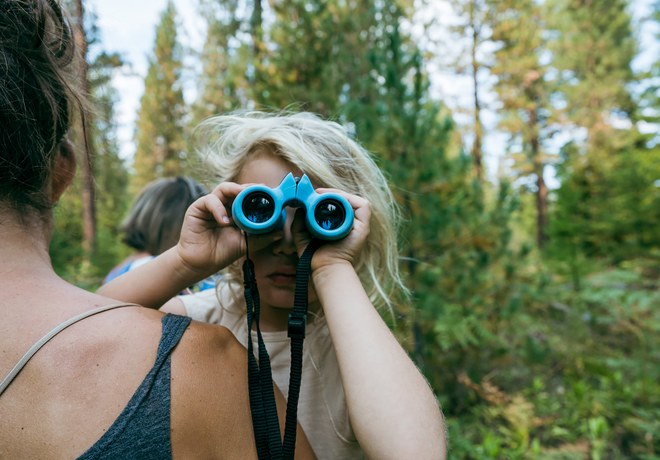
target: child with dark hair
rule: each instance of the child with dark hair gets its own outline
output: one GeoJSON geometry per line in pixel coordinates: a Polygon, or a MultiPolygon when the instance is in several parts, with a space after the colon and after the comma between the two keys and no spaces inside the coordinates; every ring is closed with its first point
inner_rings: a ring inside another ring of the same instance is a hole
{"type": "MultiPolygon", "coordinates": [[[[122,223],[120,228],[123,234],[123,242],[136,251],[111,270],[103,281],[104,284],[125,273],[149,261],[177,244],[186,211],[191,204],[208,192],[204,186],[193,179],[188,177],[159,178],[146,186],[134,202],[128,215],[122,223]]],[[[215,275],[195,284],[184,292],[184,294],[206,290],[214,287],[217,280],[215,275]]]]}

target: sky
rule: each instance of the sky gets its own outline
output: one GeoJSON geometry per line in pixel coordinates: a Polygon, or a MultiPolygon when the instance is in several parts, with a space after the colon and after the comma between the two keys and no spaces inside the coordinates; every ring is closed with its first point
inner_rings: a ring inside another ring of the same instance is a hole
{"type": "MultiPolygon", "coordinates": [[[[86,7],[97,14],[103,48],[108,51],[119,52],[130,65],[115,75],[113,82],[120,96],[117,108],[119,138],[122,158],[131,158],[135,149],[133,142],[133,127],[143,89],[143,80],[147,70],[147,57],[153,48],[156,25],[167,4],[167,0],[85,0],[86,7]]],[[[452,109],[469,106],[472,88],[468,79],[457,77],[432,66],[428,69],[431,76],[433,95],[442,100],[452,109]]],[[[198,0],[174,0],[181,23],[180,40],[188,46],[199,49],[203,42],[204,21],[195,13],[198,0]]],[[[653,38],[658,28],[657,23],[654,30],[648,25],[639,31],[642,38],[642,53],[633,64],[638,68],[647,67],[660,57],[660,44],[653,38]]],[[[493,134],[485,140],[487,151],[485,157],[490,176],[496,175],[501,154],[495,153],[504,151],[504,139],[502,135],[493,134]]],[[[448,13],[447,0],[429,0],[430,10],[442,18],[446,18],[448,13]]],[[[638,16],[651,13],[653,0],[634,0],[634,15],[638,16]]],[[[495,113],[486,111],[484,117],[485,131],[493,133],[496,121],[495,113]]],[[[189,102],[195,91],[188,87],[184,93],[189,102]]],[[[460,114],[457,120],[461,124],[460,114]]]]}

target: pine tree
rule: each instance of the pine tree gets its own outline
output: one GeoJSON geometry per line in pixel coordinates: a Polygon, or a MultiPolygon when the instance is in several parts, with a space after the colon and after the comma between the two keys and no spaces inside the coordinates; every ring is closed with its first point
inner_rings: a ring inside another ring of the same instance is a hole
{"type": "Polygon", "coordinates": [[[126,165],[120,156],[119,142],[117,138],[117,130],[115,106],[118,99],[117,91],[110,83],[115,70],[123,64],[119,55],[102,52],[94,60],[90,66],[91,85],[97,114],[92,132],[96,155],[94,175],[97,192],[98,232],[99,245],[95,259],[95,264],[101,276],[105,275],[126,253],[128,249],[120,241],[119,227],[126,214],[130,201],[128,190],[129,173],[126,165]]]}
{"type": "MultiPolygon", "coordinates": [[[[83,226],[83,251],[85,262],[89,265],[96,249],[97,229],[95,199],[95,191],[93,177],[94,152],[90,134],[93,114],[89,113],[80,120],[79,140],[81,144],[86,146],[85,155],[81,156],[80,161],[82,176],[81,192],[82,196],[83,226]]],[[[86,36],[85,23],[86,18],[82,0],[74,0],[75,19],[74,34],[76,44],[81,58],[78,65],[78,85],[82,94],[89,94],[90,90],[88,70],[88,40],[86,36]]]]}
{"type": "MultiPolygon", "coordinates": [[[[479,180],[483,179],[484,172],[483,157],[483,145],[484,129],[482,121],[483,97],[483,75],[488,66],[486,61],[484,45],[490,42],[490,21],[487,16],[490,11],[485,0],[452,0],[451,5],[458,18],[458,22],[453,24],[450,29],[458,49],[458,55],[450,65],[459,74],[468,73],[472,82],[472,143],[470,151],[474,164],[475,175],[479,180]]],[[[443,54],[447,52],[446,48],[442,50],[443,54]]]]}
{"type": "Polygon", "coordinates": [[[495,89],[502,105],[500,127],[510,135],[510,141],[516,162],[515,166],[520,176],[533,178],[533,185],[529,185],[534,192],[536,199],[536,243],[542,249],[547,238],[548,206],[548,191],[544,177],[547,155],[543,148],[544,142],[549,139],[548,124],[551,109],[549,101],[550,97],[546,82],[547,66],[541,61],[546,48],[543,37],[543,7],[535,0],[512,1],[508,0],[493,0],[490,5],[492,9],[492,38],[499,45],[495,55],[495,62],[491,70],[497,78],[495,89]]]}
{"type": "Polygon", "coordinates": [[[218,1],[202,0],[200,4],[201,16],[206,20],[206,38],[200,58],[202,69],[199,79],[199,95],[193,106],[193,114],[192,125],[194,126],[205,118],[212,115],[235,110],[246,104],[246,98],[251,97],[246,77],[245,60],[239,59],[243,47],[236,48],[237,34],[243,24],[243,20],[238,14],[240,3],[236,0],[228,0],[218,1]]]}
{"type": "Polygon", "coordinates": [[[159,177],[171,176],[185,173],[187,169],[186,164],[187,155],[184,142],[185,108],[182,85],[182,49],[177,40],[176,21],[176,12],[173,2],[170,0],[156,28],[156,35],[153,55],[149,60],[144,93],[141,99],[136,128],[137,147],[134,159],[135,174],[131,182],[131,192],[136,193],[149,182],[159,177]]]}
{"type": "Polygon", "coordinates": [[[387,8],[382,3],[371,0],[360,2],[288,0],[274,3],[272,12],[275,20],[265,35],[269,38],[268,54],[262,59],[261,70],[256,76],[256,98],[259,103],[268,107],[284,107],[291,104],[297,104],[299,108],[315,112],[327,117],[337,117],[346,105],[357,102],[359,97],[372,97],[365,94],[374,86],[368,81],[370,66],[370,47],[374,35],[383,31],[376,18],[380,10],[387,8]]]}
{"type": "MultiPolygon", "coordinates": [[[[126,188],[129,172],[119,156],[115,118],[116,91],[111,85],[111,78],[116,68],[121,66],[122,62],[118,55],[103,51],[94,10],[86,11],[85,33],[88,47],[87,77],[89,92],[89,101],[94,115],[87,118],[88,124],[89,146],[94,156],[93,180],[97,221],[95,233],[98,243],[93,254],[85,256],[81,242],[83,238],[83,209],[82,190],[84,179],[78,174],[70,190],[64,194],[55,211],[56,216],[50,254],[57,272],[80,285],[91,288],[96,287],[98,279],[106,273],[109,268],[115,264],[122,253],[122,248],[116,236],[118,224],[124,216],[128,203],[126,188]]],[[[77,142],[79,152],[84,154],[86,146],[81,142],[77,142]]]]}
{"type": "Polygon", "coordinates": [[[648,207],[649,199],[657,193],[653,186],[653,179],[646,174],[654,170],[653,157],[657,159],[657,147],[650,146],[634,128],[619,128],[634,121],[634,102],[628,89],[635,80],[630,64],[636,50],[627,1],[619,0],[608,2],[586,2],[574,0],[552,0],[552,24],[554,32],[551,48],[560,86],[558,92],[564,105],[560,120],[575,132],[584,132],[586,136],[573,136],[563,147],[563,163],[560,169],[562,184],[557,194],[557,217],[560,221],[552,229],[557,241],[557,248],[568,251],[571,261],[583,254],[588,256],[605,255],[616,260],[622,255],[648,250],[650,225],[657,220],[657,212],[648,207]]]}
{"type": "Polygon", "coordinates": [[[593,152],[608,145],[613,133],[613,116],[629,117],[633,104],[627,86],[634,79],[630,64],[637,48],[632,33],[627,0],[599,1],[569,0],[549,0],[551,25],[555,39],[551,42],[552,64],[558,73],[562,97],[566,104],[564,115],[568,121],[587,130],[587,143],[593,152]]]}

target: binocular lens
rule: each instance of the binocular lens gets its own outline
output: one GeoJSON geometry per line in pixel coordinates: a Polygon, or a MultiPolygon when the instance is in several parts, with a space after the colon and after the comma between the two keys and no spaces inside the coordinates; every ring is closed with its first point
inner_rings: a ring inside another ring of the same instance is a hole
{"type": "Polygon", "coordinates": [[[334,230],[340,227],[344,223],[346,216],[343,206],[336,200],[329,199],[321,202],[316,206],[314,213],[315,220],[323,230],[334,230]]]}
{"type": "Polygon", "coordinates": [[[245,198],[242,204],[242,210],[244,215],[250,222],[257,223],[261,223],[266,221],[272,217],[274,212],[275,206],[273,200],[268,194],[260,192],[256,192],[245,198]]]}

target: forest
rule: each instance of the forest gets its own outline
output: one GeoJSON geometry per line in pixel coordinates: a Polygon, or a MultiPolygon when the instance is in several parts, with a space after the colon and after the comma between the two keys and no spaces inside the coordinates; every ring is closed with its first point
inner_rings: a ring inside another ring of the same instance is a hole
{"type": "Polygon", "coordinates": [[[82,287],[96,289],[104,275],[130,251],[121,241],[119,226],[140,188],[157,177],[190,175],[212,188],[215,179],[196,154],[194,126],[210,115],[241,109],[308,110],[341,123],[372,152],[385,173],[406,218],[401,234],[401,267],[413,297],[400,299],[393,315],[382,313],[432,386],[447,420],[450,459],[653,459],[660,455],[660,138],[658,134],[660,66],[658,60],[640,71],[631,65],[640,50],[640,21],[658,25],[658,1],[649,17],[633,19],[633,0],[447,0],[456,19],[442,31],[452,44],[432,38],[441,25],[422,14],[435,0],[196,0],[199,15],[205,22],[205,40],[201,49],[191,49],[182,42],[179,13],[171,0],[163,9],[156,28],[134,131],[134,153],[122,159],[117,132],[117,91],[112,78],[129,64],[123,55],[105,50],[92,1],[67,0],[85,60],[78,73],[93,108],[74,133],[77,145],[88,144],[87,154],[80,148],[78,180],[57,206],[51,256],[58,274],[82,287]],[[471,81],[471,104],[460,114],[430,90],[436,69],[471,81]],[[489,171],[489,129],[505,136],[498,169],[489,171]],[[193,102],[184,99],[184,77],[192,73],[196,90],[193,102]],[[484,123],[486,105],[498,118],[495,127],[484,123]]]}

